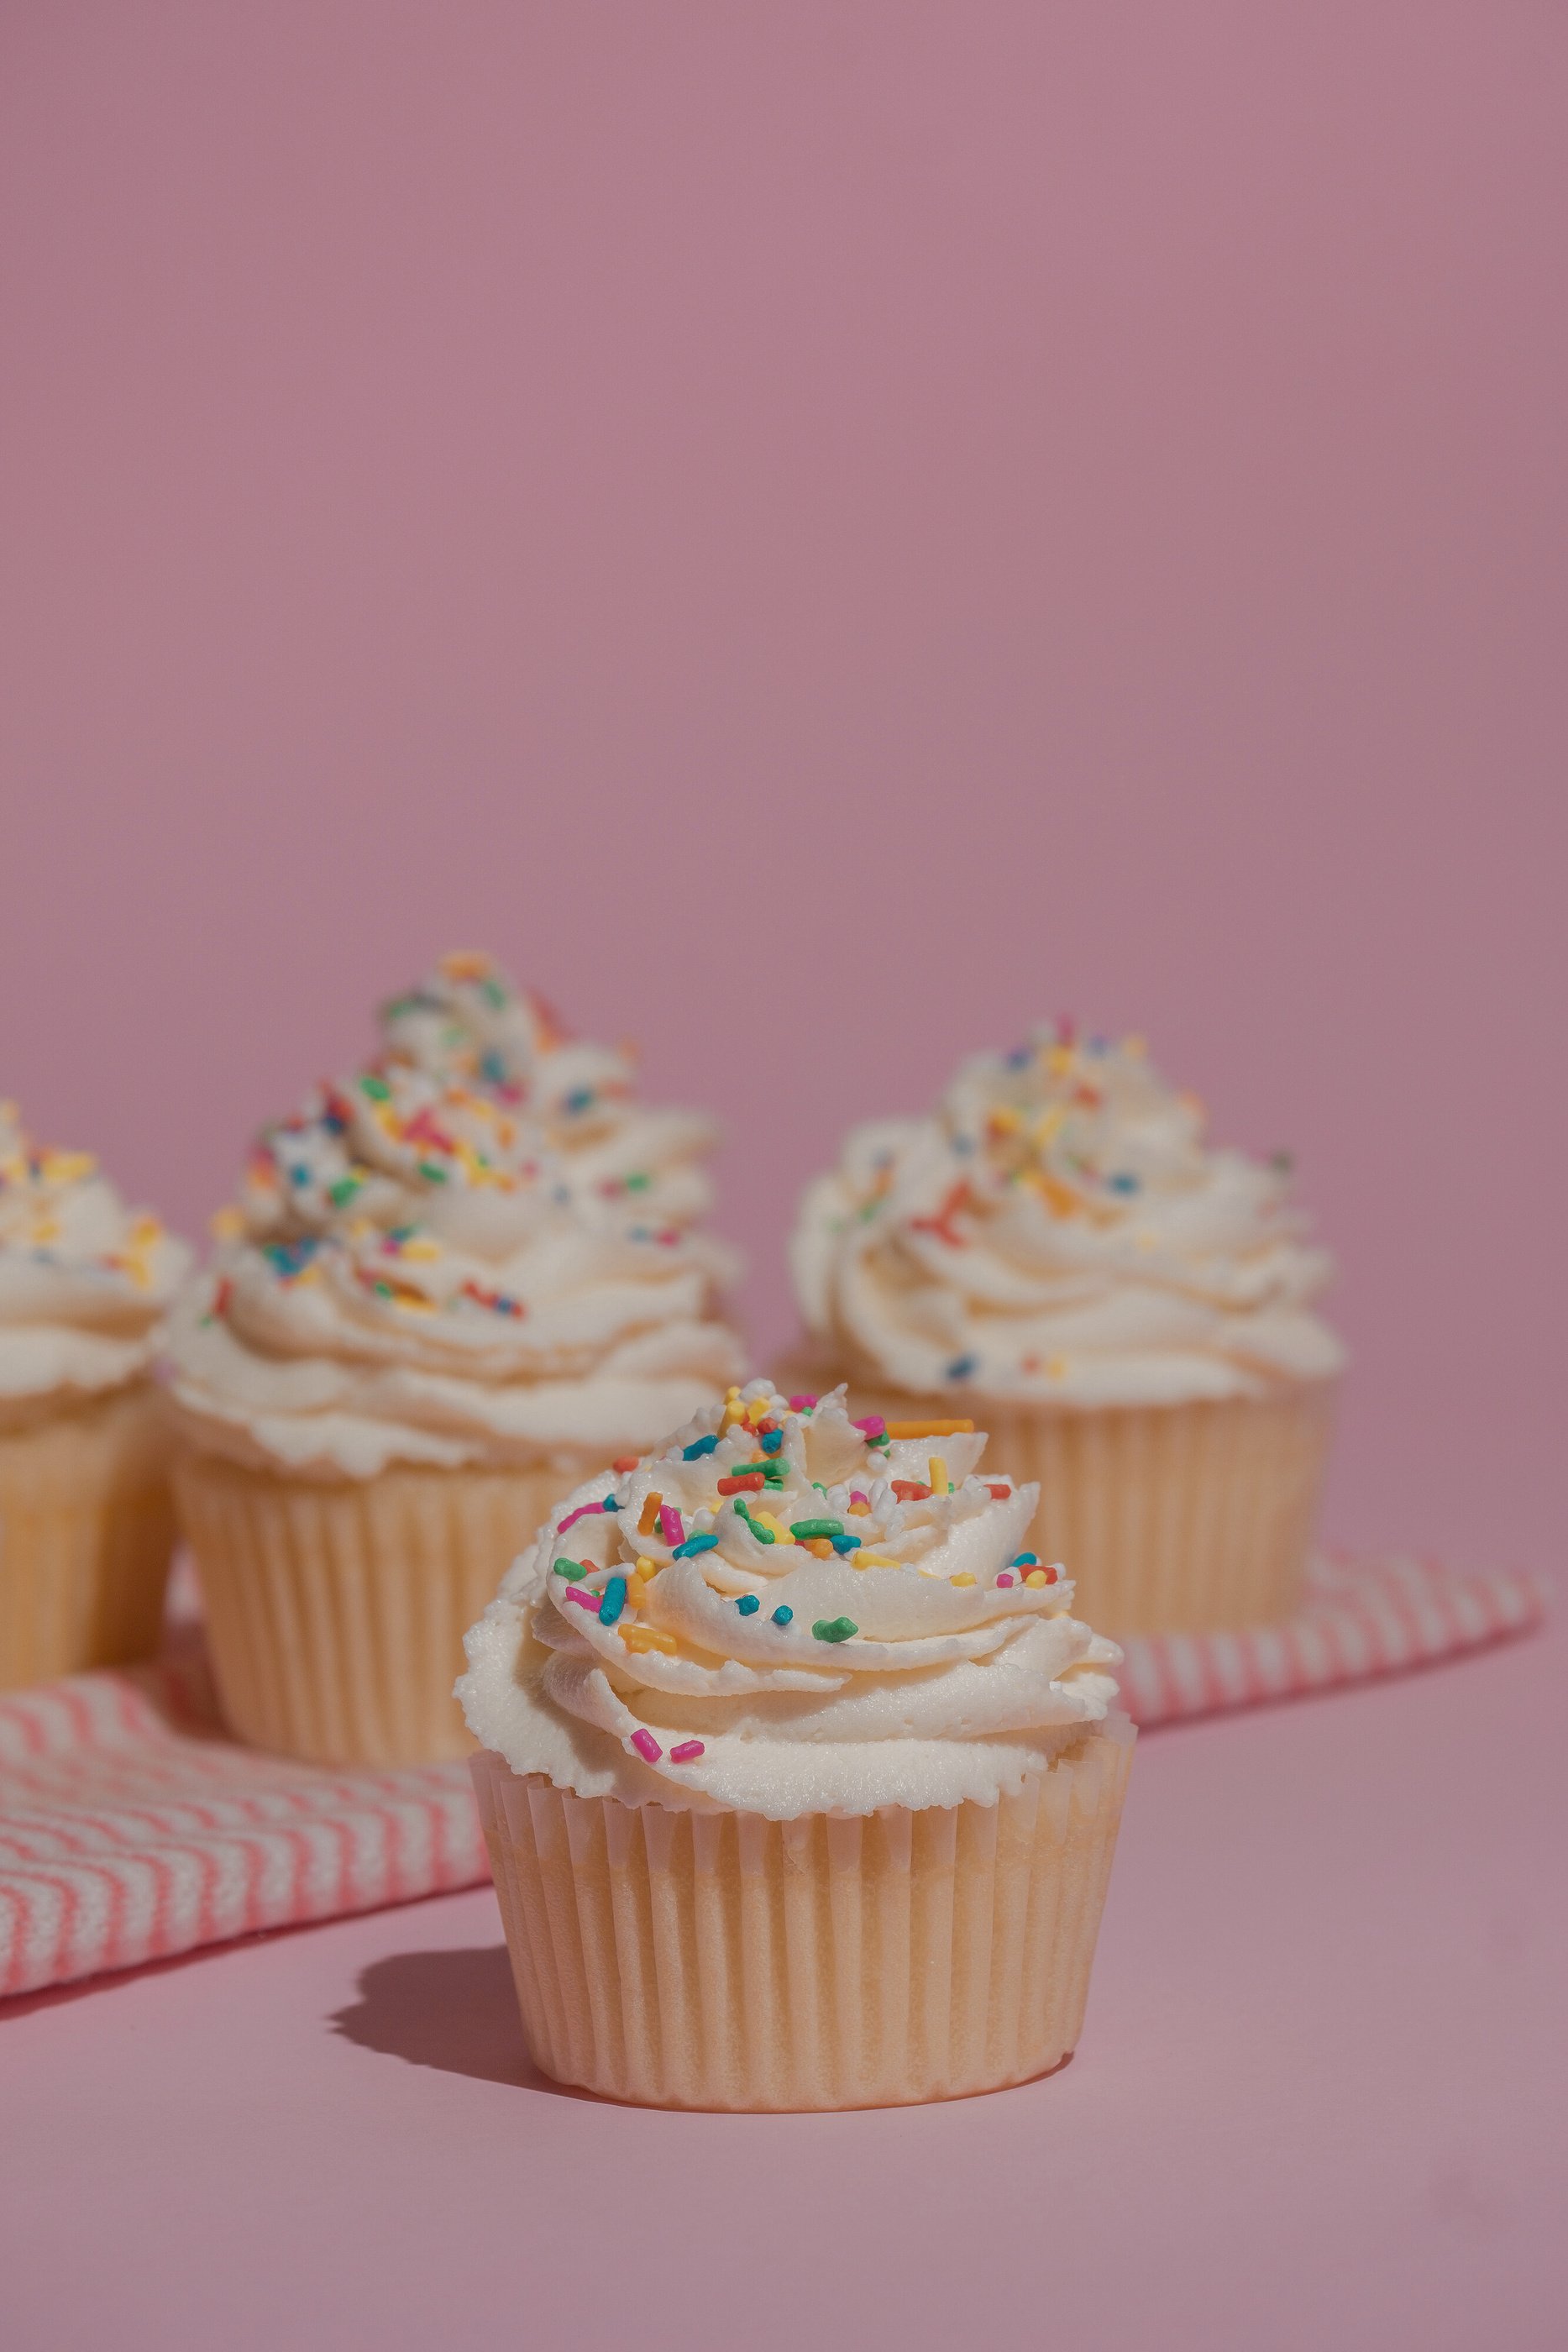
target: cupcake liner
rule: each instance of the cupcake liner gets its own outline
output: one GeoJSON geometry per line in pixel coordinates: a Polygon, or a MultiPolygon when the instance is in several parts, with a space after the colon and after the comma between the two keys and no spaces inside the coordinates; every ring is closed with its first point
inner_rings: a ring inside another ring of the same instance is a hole
{"type": "Polygon", "coordinates": [[[214,1672],[225,1716],[238,1736],[251,1745],[312,1762],[392,1765],[463,1758],[474,1748],[452,1687],[465,1665],[462,1634],[489,1603],[509,1563],[548,1515],[573,1474],[551,1467],[505,1471],[394,1466],[364,1482],[319,1483],[255,1471],[210,1457],[187,1455],[175,1470],[181,1519],[195,1556],[214,1672]]]}
{"type": "MultiPolygon", "coordinates": [[[[1334,1381],[1290,1383],[1270,1396],[1143,1407],[1064,1408],[963,1395],[915,1398],[851,1380],[851,1412],[898,1421],[946,1412],[968,1414],[989,1434],[985,1465],[1041,1487],[1030,1543],[1047,1561],[1061,1561],[1076,1583],[1075,1613],[1114,1636],[1228,1629],[1282,1621],[1300,1605],[1333,1425],[1334,1381]]],[[[797,1363],[778,1376],[809,1391],[835,1385],[845,1374],[797,1363]]]]}
{"type": "Polygon", "coordinates": [[[772,1822],[758,1814],[682,1811],[578,1798],[485,1750],[471,1764],[527,2037],[538,2065],[557,2079],[636,2104],[735,2111],[834,2109],[953,2098],[1027,2081],[1061,2064],[1077,2042],[1134,1736],[1125,1718],[1114,1716],[998,1803],[772,1822]]]}
{"type": "Polygon", "coordinates": [[[147,1383],[139,1382],[99,1400],[0,1435],[0,1688],[146,1657],[157,1648],[175,1529],[168,1472],[170,1444],[161,1398],[147,1383]]]}

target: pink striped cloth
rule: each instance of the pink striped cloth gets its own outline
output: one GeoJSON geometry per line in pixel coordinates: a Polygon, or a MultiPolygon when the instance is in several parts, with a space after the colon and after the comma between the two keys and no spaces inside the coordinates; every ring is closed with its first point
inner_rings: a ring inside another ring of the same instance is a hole
{"type": "MultiPolygon", "coordinates": [[[[0,1696],[0,1997],[172,1956],[251,1933],[363,1911],[483,1880],[488,1867],[465,1764],[383,1771],[324,1770],[245,1750],[222,1734],[195,1629],[186,1629],[180,1652],[143,1670],[89,1675],[0,1696]]],[[[1467,1576],[1429,1560],[1330,1559],[1315,1566],[1308,1605],[1287,1625],[1239,1633],[1130,1641],[1121,1680],[1128,1709],[1143,1726],[1309,1693],[1454,1655],[1536,1623],[1542,1597],[1528,1579],[1507,1572],[1467,1576]]]]}

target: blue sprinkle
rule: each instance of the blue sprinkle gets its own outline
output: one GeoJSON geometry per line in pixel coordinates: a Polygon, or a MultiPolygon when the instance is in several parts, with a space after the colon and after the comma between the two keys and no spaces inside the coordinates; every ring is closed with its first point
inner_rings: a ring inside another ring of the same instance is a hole
{"type": "Polygon", "coordinates": [[[600,1622],[607,1626],[612,1626],[622,1615],[625,1606],[628,1587],[626,1576],[615,1575],[610,1579],[604,1589],[598,1615],[600,1622]]]}
{"type": "Polygon", "coordinates": [[[296,1186],[306,1186],[309,1181],[309,1171],[304,1165],[296,1165],[289,1170],[289,1181],[296,1186]]]}
{"type": "Polygon", "coordinates": [[[691,1461],[711,1454],[716,1449],[719,1440],[716,1433],[699,1438],[683,1449],[683,1460],[691,1461]]]}
{"type": "Polygon", "coordinates": [[[695,1533],[674,1549],[672,1558],[676,1559],[693,1557],[712,1549],[716,1548],[719,1538],[716,1532],[695,1533]]]}
{"type": "Polygon", "coordinates": [[[974,1139],[965,1132],[959,1131],[955,1133],[952,1139],[953,1149],[960,1155],[969,1155],[976,1149],[974,1139]]]}
{"type": "Polygon", "coordinates": [[[608,1494],[602,1500],[602,1509],[608,1513],[617,1513],[620,1507],[618,1500],[613,1494],[608,1494]]]}
{"type": "Polygon", "coordinates": [[[1032,1046],[1022,1045],[1009,1051],[1005,1057],[1005,1066],[1010,1069],[1019,1070],[1027,1067],[1034,1058],[1032,1046]]]}
{"type": "Polygon", "coordinates": [[[1109,1049],[1107,1039],[1103,1035],[1096,1034],[1090,1037],[1087,1041],[1086,1049],[1089,1054],[1097,1056],[1103,1056],[1109,1049]]]}
{"type": "Polygon", "coordinates": [[[764,1454],[775,1454],[780,1450],[783,1440],[783,1433],[779,1431],[773,1431],[764,1434],[759,1441],[761,1449],[764,1454]]]}
{"type": "Polygon", "coordinates": [[[585,1110],[591,1106],[595,1099],[594,1088],[587,1087],[579,1087],[569,1092],[564,1100],[564,1108],[568,1113],[578,1113],[585,1110]]]}
{"type": "Polygon", "coordinates": [[[978,1358],[972,1354],[965,1354],[955,1359],[946,1366],[945,1376],[951,1381],[959,1381],[971,1378],[977,1368],[978,1358]]]}
{"type": "Polygon", "coordinates": [[[748,1616],[757,1612],[760,1607],[759,1598],[754,1594],[746,1594],[739,1597],[737,1603],[738,1612],[744,1616],[748,1616]]]}
{"type": "Polygon", "coordinates": [[[507,1072],[503,1057],[497,1051],[491,1049],[483,1055],[480,1066],[483,1075],[488,1083],[497,1086],[506,1083],[507,1072]]]}
{"type": "Polygon", "coordinates": [[[1141,1180],[1134,1172],[1122,1171],[1111,1175],[1107,1180],[1108,1188],[1121,1194],[1134,1194],[1141,1189],[1141,1180]]]}
{"type": "Polygon", "coordinates": [[[780,1627],[788,1626],[792,1621],[793,1612],[789,1605],[780,1605],[772,1612],[772,1622],[780,1627]]]}
{"type": "Polygon", "coordinates": [[[1032,1552],[1025,1552],[1017,1556],[1009,1565],[1015,1567],[1034,1567],[1040,1564],[1039,1556],[1032,1552]]]}
{"type": "Polygon", "coordinates": [[[846,1532],[830,1539],[835,1551],[841,1557],[862,1547],[862,1538],[857,1535],[846,1532]]]}

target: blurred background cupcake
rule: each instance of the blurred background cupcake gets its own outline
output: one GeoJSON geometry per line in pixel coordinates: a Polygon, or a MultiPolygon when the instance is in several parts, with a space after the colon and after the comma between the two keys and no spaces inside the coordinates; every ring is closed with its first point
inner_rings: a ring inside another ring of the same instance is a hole
{"type": "Polygon", "coordinates": [[[1031,1538],[1045,1558],[1068,1559],[1092,1621],[1119,1634],[1275,1621],[1295,1604],[1312,1540],[1343,1348],[1312,1307],[1333,1270],[1290,1201],[1290,1165],[1207,1145],[1202,1104],[1161,1081],[1138,1038],[1113,1043],[1056,1024],[1014,1051],[969,1061],[929,1118],[863,1126],[849,1135],[839,1168],[809,1186],[792,1244],[792,1269],[808,1341],[779,1378],[799,1391],[848,1379],[856,1412],[979,1418],[991,1433],[993,1459],[1041,1489],[1031,1538]]]}
{"type": "Polygon", "coordinates": [[[14,1104],[0,1104],[0,1688],[146,1655],[157,1646],[173,1536],[167,1419],[149,1373],[162,1317],[190,1255],[153,1216],[127,1209],[89,1153],[35,1148],[20,1126],[14,1104]]]}
{"type": "Polygon", "coordinates": [[[464,1633],[558,1494],[595,1469],[644,1450],[737,1377],[740,1350],[716,1304],[736,1266],[730,1251],[690,1228],[711,1199],[702,1161],[716,1137],[711,1121],[637,1104],[627,1054],[568,1041],[543,1005],[519,993],[486,956],[453,955],[428,982],[385,1008],[383,1053],[357,1077],[319,1087],[296,1116],[264,1130],[207,1273],[181,1297],[172,1322],[169,1374],[180,1442],[178,1496],[201,1580],[217,1679],[232,1725],[253,1743],[321,1761],[390,1761],[451,1757],[468,1745],[451,1693],[464,1633]]]}

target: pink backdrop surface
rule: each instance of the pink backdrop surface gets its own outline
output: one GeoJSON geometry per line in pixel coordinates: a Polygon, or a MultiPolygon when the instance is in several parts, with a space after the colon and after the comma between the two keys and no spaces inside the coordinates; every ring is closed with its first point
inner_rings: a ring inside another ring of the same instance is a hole
{"type": "MultiPolygon", "coordinates": [[[[1553,1565],[1563,1527],[1564,614],[1568,25],[1531,0],[1314,5],[794,0],[787,6],[339,0],[67,0],[0,10],[1,1084],[53,1138],[99,1147],[127,1188],[193,1233],[225,1193],[253,1126],[365,1045],[370,1007],[451,944],[489,944],[590,1034],[639,1036],[651,1093],[715,1105],[729,1121],[721,1224],[748,1247],[758,1346],[789,1328],[781,1242],[795,1197],[852,1118],[925,1104],[960,1055],[1053,1011],[1142,1031],[1231,1139],[1298,1151],[1304,1193],[1342,1264],[1334,1310],[1355,1351],[1328,1517],[1338,1537],[1553,1565]]],[[[1256,1770],[1293,1769],[1263,1725],[1210,1733],[1256,1770]]],[[[941,2146],[982,2184],[977,2109],[941,2146]]],[[[1460,2183],[1452,2227],[1488,2231],[1460,2183]]]]}

